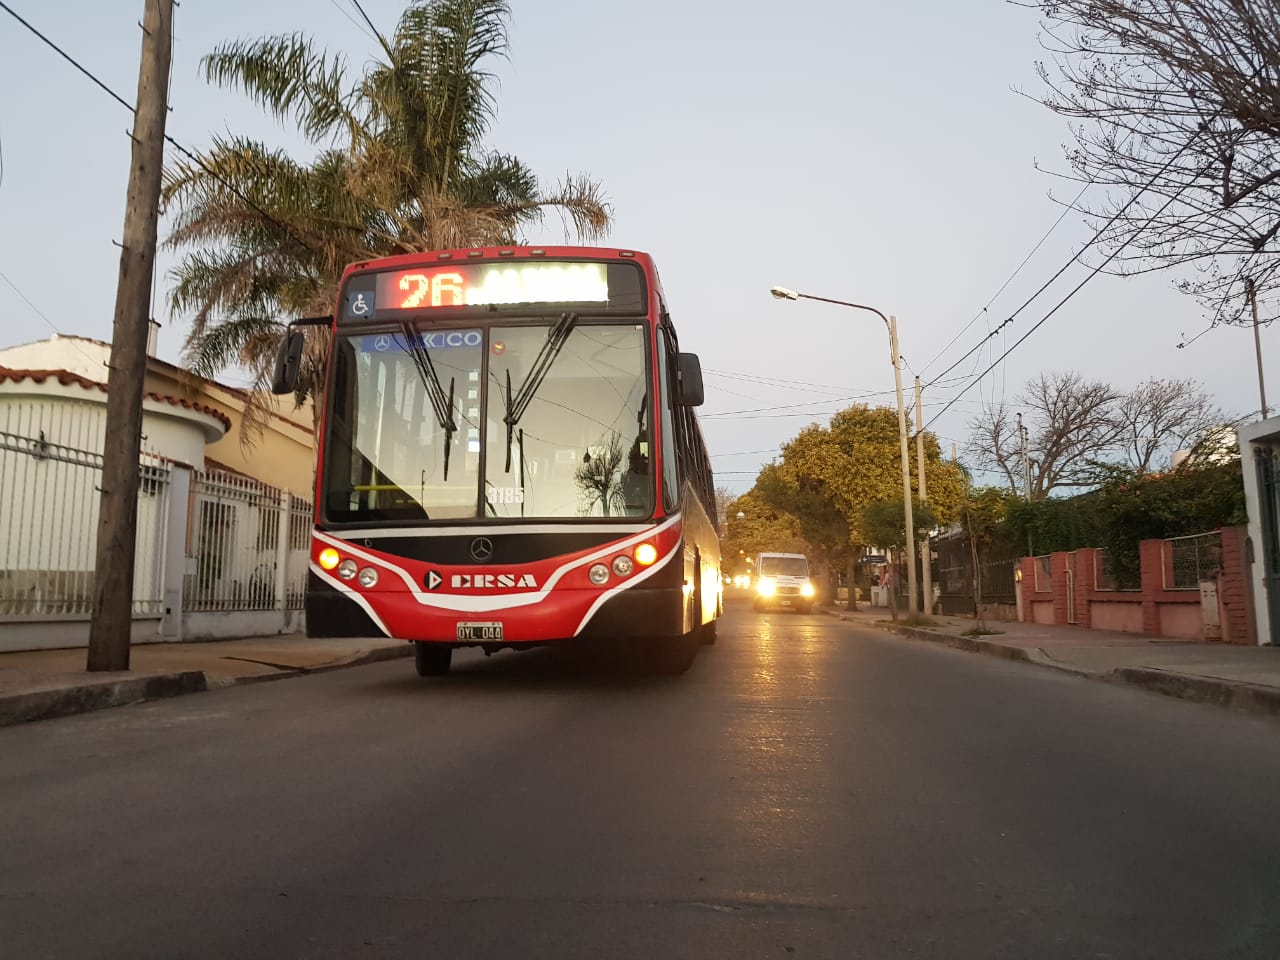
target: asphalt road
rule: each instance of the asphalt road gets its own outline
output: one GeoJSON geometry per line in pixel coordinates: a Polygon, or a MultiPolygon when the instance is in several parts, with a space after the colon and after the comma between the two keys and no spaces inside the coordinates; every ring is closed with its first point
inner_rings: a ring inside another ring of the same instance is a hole
{"type": "Polygon", "coordinates": [[[458,657],[450,678],[420,681],[406,660],[0,730],[0,956],[16,958],[742,958],[1215,958],[1280,956],[1280,723],[874,633],[821,615],[756,614],[736,606],[689,674],[673,680],[629,677],[549,652],[458,657]]]}

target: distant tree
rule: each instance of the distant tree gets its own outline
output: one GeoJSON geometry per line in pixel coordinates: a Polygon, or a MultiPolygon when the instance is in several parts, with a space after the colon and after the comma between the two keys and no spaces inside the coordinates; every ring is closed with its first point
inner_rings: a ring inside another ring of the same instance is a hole
{"type": "Polygon", "coordinates": [[[727,523],[729,506],[735,498],[733,491],[724,486],[716,486],[714,492],[716,511],[716,521],[719,530],[723,532],[727,523]]]}
{"type": "MultiPolygon", "coordinates": [[[[889,408],[856,405],[835,414],[827,426],[811,425],[783,446],[781,462],[776,466],[781,479],[796,488],[825,499],[847,522],[851,546],[866,546],[872,544],[860,527],[864,509],[874,502],[902,499],[900,439],[896,412],[889,408]]],[[[926,432],[924,441],[929,501],[939,525],[954,522],[967,480],[957,464],[943,459],[937,437],[926,432]]],[[[912,485],[917,483],[916,465],[912,464],[912,485]]]]}
{"type": "MultiPolygon", "coordinates": [[[[899,549],[905,548],[907,542],[905,516],[902,497],[895,500],[879,501],[868,505],[863,509],[859,529],[869,545],[899,549]]],[[[913,498],[913,524],[915,528],[913,542],[921,540],[926,532],[936,526],[936,518],[930,505],[913,498]]]]}
{"type": "Polygon", "coordinates": [[[968,490],[962,510],[962,525],[970,544],[975,604],[975,626],[978,631],[986,630],[983,607],[983,584],[982,573],[989,549],[994,540],[1004,530],[1007,518],[1010,498],[1009,494],[996,488],[984,488],[968,490]]]}
{"type": "Polygon", "coordinates": [[[745,572],[746,559],[762,551],[809,552],[810,546],[800,534],[799,523],[795,517],[771,504],[758,490],[754,489],[727,504],[725,525],[722,532],[722,554],[725,566],[735,572],[745,572]]]}
{"type": "MultiPolygon", "coordinates": [[[[1105,382],[1087,380],[1076,372],[1062,373],[1043,373],[1028,381],[1017,401],[1029,411],[1024,419],[1032,468],[1031,499],[1040,499],[1058,488],[1091,486],[1097,483],[1098,464],[1119,439],[1119,430],[1111,413],[1121,394],[1105,382]]],[[[1014,493],[1024,488],[1020,437],[1011,407],[1004,403],[988,408],[971,421],[968,450],[978,468],[1000,472],[1014,493]]]]}
{"type": "Polygon", "coordinates": [[[1058,114],[1078,122],[1072,129],[1075,142],[1067,153],[1072,179],[1101,188],[1079,198],[1078,207],[1101,233],[1099,248],[1116,254],[1120,273],[1181,267],[1181,289],[1200,298],[1217,322],[1239,322],[1246,307],[1246,283],[1254,281],[1262,297],[1280,288],[1277,236],[1280,231],[1280,21],[1272,0],[1035,0],[1026,4],[1042,13],[1051,63],[1038,66],[1048,91],[1038,98],[1058,114]]]}
{"type": "Polygon", "coordinates": [[[1122,455],[1121,463],[1136,474],[1144,474],[1165,464],[1158,463],[1157,458],[1179,449],[1190,449],[1207,433],[1223,424],[1227,417],[1195,381],[1152,379],[1139,385],[1116,402],[1112,417],[1119,430],[1117,445],[1122,455]]]}
{"type": "MultiPolygon", "coordinates": [[[[1087,380],[1077,373],[1044,372],[1028,382],[1016,401],[1024,409],[1031,474],[1031,498],[1036,501],[1062,489],[1094,487],[1106,481],[1116,470],[1140,474],[1164,467],[1173,450],[1188,448],[1207,431],[1226,422],[1226,416],[1195,381],[1151,379],[1125,393],[1104,382],[1087,380]]],[[[1024,492],[1021,447],[1013,405],[1003,403],[986,409],[970,422],[970,440],[966,449],[977,467],[1001,474],[1012,493],[1024,492]]]]}

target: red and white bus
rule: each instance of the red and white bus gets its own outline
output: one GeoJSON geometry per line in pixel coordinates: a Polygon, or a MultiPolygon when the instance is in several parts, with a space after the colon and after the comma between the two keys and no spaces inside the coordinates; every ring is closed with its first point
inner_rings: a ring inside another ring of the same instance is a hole
{"type": "Polygon", "coordinates": [[[683,672],[701,644],[712,642],[723,605],[712,473],[694,408],[704,399],[699,358],[682,352],[652,258],[634,251],[575,247],[509,247],[431,252],[356,263],[344,272],[335,316],[292,324],[281,346],[273,390],[293,390],[304,340],[298,325],[322,323],[332,329],[318,460],[314,533],[305,608],[309,636],[389,636],[413,642],[420,675],[446,674],[455,647],[521,648],[570,639],[633,643],[656,672],[683,672]]]}

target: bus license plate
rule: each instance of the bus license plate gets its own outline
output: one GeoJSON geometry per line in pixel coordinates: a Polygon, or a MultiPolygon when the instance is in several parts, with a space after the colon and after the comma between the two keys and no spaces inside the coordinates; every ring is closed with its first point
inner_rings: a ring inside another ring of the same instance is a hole
{"type": "Polygon", "coordinates": [[[456,641],[463,642],[486,641],[501,641],[503,637],[503,624],[499,622],[470,622],[466,623],[457,623],[456,641]]]}

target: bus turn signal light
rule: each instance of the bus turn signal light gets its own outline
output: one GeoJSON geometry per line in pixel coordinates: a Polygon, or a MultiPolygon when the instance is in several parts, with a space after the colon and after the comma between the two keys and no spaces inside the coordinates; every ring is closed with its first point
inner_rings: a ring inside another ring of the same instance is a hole
{"type": "Polygon", "coordinates": [[[332,548],[326,548],[319,553],[318,561],[321,567],[326,570],[332,570],[337,567],[341,559],[338,551],[332,548]]]}
{"type": "Polygon", "coordinates": [[[648,566],[653,564],[656,560],[658,555],[657,550],[651,543],[642,543],[635,548],[634,555],[636,562],[642,566],[648,566]]]}

